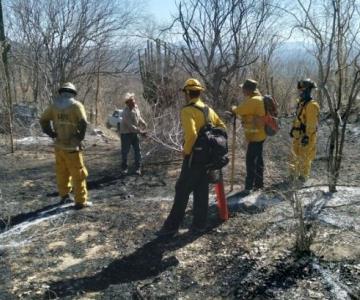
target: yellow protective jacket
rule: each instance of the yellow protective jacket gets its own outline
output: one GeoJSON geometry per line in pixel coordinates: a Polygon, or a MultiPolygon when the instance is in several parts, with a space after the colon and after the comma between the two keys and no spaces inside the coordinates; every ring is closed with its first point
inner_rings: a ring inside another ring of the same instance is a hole
{"type": "Polygon", "coordinates": [[[264,105],[263,98],[260,92],[255,91],[252,95],[248,96],[241,104],[232,110],[236,115],[241,117],[242,123],[244,129],[245,137],[248,142],[258,142],[262,141],[266,139],[266,135],[264,127],[264,123],[265,109],[264,105]]]}
{"type": "Polygon", "coordinates": [[[320,109],[319,105],[315,100],[311,100],[305,103],[305,102],[298,100],[298,105],[295,119],[293,120],[292,134],[295,139],[299,139],[306,135],[310,138],[316,134],[319,116],[320,109]]]}
{"type": "MultiPolygon", "coordinates": [[[[185,155],[190,155],[192,151],[193,146],[198,136],[199,131],[205,124],[205,117],[202,111],[188,104],[194,103],[193,104],[199,107],[205,107],[205,105],[200,98],[195,98],[190,101],[187,105],[182,108],[181,113],[181,122],[183,130],[184,136],[184,147],[183,145],[185,155]]],[[[209,120],[214,126],[219,127],[226,129],[225,125],[212,108],[209,108],[209,120]]]]}
{"type": "Polygon", "coordinates": [[[43,113],[40,118],[41,127],[44,128],[52,123],[52,127],[56,134],[55,144],[55,148],[70,151],[79,151],[81,142],[77,135],[79,131],[78,127],[81,120],[87,122],[86,113],[83,105],[74,99],[70,93],[64,93],[57,97],[54,101],[43,113]]]}

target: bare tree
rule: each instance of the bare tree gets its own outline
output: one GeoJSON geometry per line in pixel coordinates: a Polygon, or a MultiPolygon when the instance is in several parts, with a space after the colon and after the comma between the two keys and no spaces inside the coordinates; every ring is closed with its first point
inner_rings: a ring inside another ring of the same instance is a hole
{"type": "Polygon", "coordinates": [[[180,26],[185,45],[181,48],[184,59],[184,66],[189,73],[200,77],[205,84],[210,95],[219,105],[227,103],[232,82],[241,69],[253,63],[258,59],[259,47],[267,29],[271,24],[271,18],[273,11],[270,1],[224,0],[188,0],[179,2],[177,22],[180,26]]]}
{"type": "Polygon", "coordinates": [[[109,0],[101,1],[90,0],[82,1],[70,0],[66,1],[48,0],[11,1],[10,10],[10,20],[12,27],[13,41],[17,42],[15,55],[18,63],[24,68],[33,79],[31,83],[33,90],[33,99],[37,100],[41,91],[47,92],[41,98],[48,99],[53,90],[64,81],[78,81],[90,73],[97,74],[102,71],[106,73],[119,73],[125,70],[130,64],[130,59],[123,60],[123,65],[114,65],[114,60],[110,71],[99,67],[99,62],[96,58],[96,54],[100,45],[114,49],[129,27],[135,23],[139,10],[134,9],[139,2],[126,0],[120,1],[109,0]]]}
{"type": "Polygon", "coordinates": [[[359,21],[360,13],[360,3],[356,0],[307,1],[306,2],[298,0],[298,5],[299,13],[293,14],[296,21],[296,27],[310,39],[311,50],[317,62],[319,87],[321,94],[325,99],[331,116],[331,131],[329,143],[328,166],[328,183],[330,192],[335,192],[340,173],[347,125],[351,110],[355,103],[360,91],[360,25],[359,21]]]}
{"type": "Polygon", "coordinates": [[[11,95],[10,77],[9,66],[8,55],[10,48],[10,46],[5,36],[5,31],[3,19],[3,12],[2,3],[0,0],[0,51],[2,58],[2,64],[1,69],[3,74],[2,78],[5,83],[4,85],[6,104],[6,108],[7,112],[8,122],[10,137],[11,152],[14,153],[14,146],[13,125],[12,94],[11,95]]]}

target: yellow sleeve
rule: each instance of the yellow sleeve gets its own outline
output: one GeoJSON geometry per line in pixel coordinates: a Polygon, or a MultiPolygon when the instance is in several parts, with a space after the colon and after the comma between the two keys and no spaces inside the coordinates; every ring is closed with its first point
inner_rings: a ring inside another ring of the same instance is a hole
{"type": "Polygon", "coordinates": [[[78,117],[79,121],[82,120],[86,121],[87,123],[87,119],[86,112],[84,107],[80,102],[78,105],[79,110],[78,108],[78,117]]]}
{"type": "Polygon", "coordinates": [[[51,106],[45,109],[45,110],[42,114],[40,118],[40,124],[42,128],[49,126],[51,120],[52,122],[53,118],[53,115],[51,106]]]}
{"type": "Polygon", "coordinates": [[[264,105],[262,101],[252,100],[248,100],[243,103],[242,103],[238,106],[232,110],[236,115],[241,116],[247,115],[260,116],[265,116],[265,110],[264,105]]]}
{"type": "Polygon", "coordinates": [[[212,123],[213,123],[215,127],[219,127],[225,129],[226,131],[226,127],[222,120],[221,120],[217,114],[214,110],[211,110],[212,116],[212,123]]]}
{"type": "Polygon", "coordinates": [[[253,109],[249,103],[250,102],[246,101],[242,103],[234,109],[233,110],[234,113],[239,116],[246,115],[254,114],[253,113],[253,109]]]}
{"type": "Polygon", "coordinates": [[[320,107],[319,106],[316,102],[312,102],[312,103],[307,104],[306,109],[306,116],[305,114],[306,122],[306,135],[309,136],[315,133],[317,128],[318,123],[318,119],[320,107]]]}
{"type": "Polygon", "coordinates": [[[192,148],[197,138],[197,134],[195,122],[194,118],[192,116],[191,111],[190,111],[185,108],[181,110],[181,123],[183,128],[184,136],[184,151],[185,155],[187,155],[191,154],[192,150],[192,148]]]}

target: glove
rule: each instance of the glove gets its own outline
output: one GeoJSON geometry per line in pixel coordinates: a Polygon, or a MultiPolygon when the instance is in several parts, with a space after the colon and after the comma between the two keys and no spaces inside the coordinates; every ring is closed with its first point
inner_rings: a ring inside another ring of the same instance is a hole
{"type": "Polygon", "coordinates": [[[308,145],[309,141],[309,137],[305,135],[305,136],[302,137],[301,142],[301,143],[303,147],[308,145]]]}
{"type": "Polygon", "coordinates": [[[87,126],[87,122],[85,120],[81,120],[78,125],[78,131],[76,135],[79,140],[79,141],[83,141],[84,140],[87,126]]]}
{"type": "Polygon", "coordinates": [[[293,131],[295,130],[292,128],[289,133],[290,137],[293,138],[294,138],[293,131]]]}
{"type": "Polygon", "coordinates": [[[50,138],[54,138],[53,139],[57,137],[57,136],[56,132],[52,131],[53,132],[49,132],[49,134],[48,134],[50,138]]]}
{"type": "Polygon", "coordinates": [[[55,131],[54,131],[50,125],[51,124],[48,124],[44,125],[42,129],[45,134],[49,136],[49,137],[54,139],[55,137],[56,139],[57,135],[55,131]]]}

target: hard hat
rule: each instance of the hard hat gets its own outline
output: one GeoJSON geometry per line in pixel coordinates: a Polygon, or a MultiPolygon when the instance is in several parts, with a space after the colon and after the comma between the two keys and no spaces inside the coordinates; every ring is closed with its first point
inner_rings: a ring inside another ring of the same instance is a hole
{"type": "Polygon", "coordinates": [[[298,82],[297,88],[300,89],[304,88],[305,89],[310,89],[310,90],[314,88],[318,88],[317,87],[316,83],[309,78],[306,78],[308,79],[304,79],[299,81],[298,82]]]}
{"type": "Polygon", "coordinates": [[[203,91],[205,90],[203,86],[201,85],[200,81],[194,78],[188,78],[190,79],[186,80],[183,88],[183,91],[203,91]]]}
{"type": "Polygon", "coordinates": [[[239,85],[241,86],[240,87],[246,90],[254,92],[257,88],[258,82],[254,80],[250,79],[246,79],[244,83],[239,85]]]}
{"type": "Polygon", "coordinates": [[[59,93],[64,92],[69,92],[74,94],[77,95],[77,91],[75,85],[70,82],[68,82],[64,83],[61,87],[60,86],[59,93]]]}

